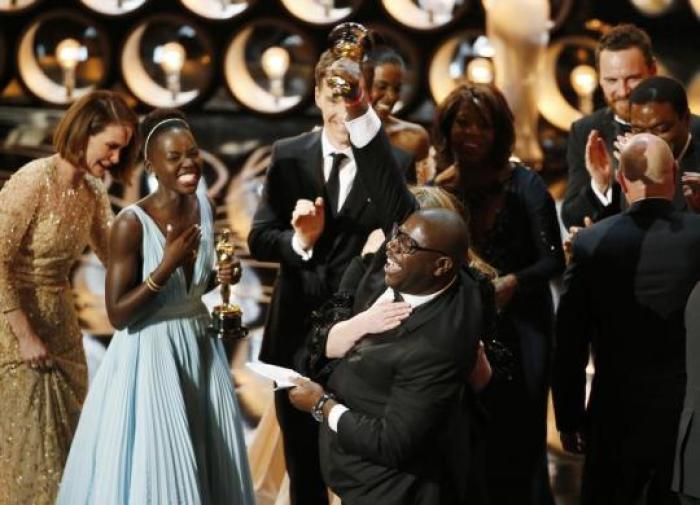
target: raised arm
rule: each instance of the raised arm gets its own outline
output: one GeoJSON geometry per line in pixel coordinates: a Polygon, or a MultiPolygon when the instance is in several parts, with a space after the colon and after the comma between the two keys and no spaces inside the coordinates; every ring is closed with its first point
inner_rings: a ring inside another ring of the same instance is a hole
{"type": "Polygon", "coordinates": [[[351,84],[353,91],[345,99],[348,120],[346,124],[349,133],[357,168],[357,174],[370,195],[373,203],[378,208],[382,228],[387,234],[394,223],[402,223],[418,206],[416,200],[407,188],[402,170],[398,165],[387,136],[378,117],[369,104],[369,98],[364,90],[363,78],[358,63],[348,59],[340,59],[333,64],[329,70],[331,74],[340,76],[351,84]]]}

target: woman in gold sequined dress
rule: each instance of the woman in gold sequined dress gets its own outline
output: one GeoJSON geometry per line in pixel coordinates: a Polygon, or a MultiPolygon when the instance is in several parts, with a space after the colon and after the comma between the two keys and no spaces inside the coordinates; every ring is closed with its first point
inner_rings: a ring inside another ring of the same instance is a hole
{"type": "Polygon", "coordinates": [[[88,244],[106,264],[109,226],[113,214],[101,179],[107,170],[117,179],[127,180],[138,150],[135,134],[138,119],[119,95],[106,91],[95,91],[78,100],[67,112],[58,125],[54,139],[55,155],[30,162],[18,170],[0,192],[0,505],[36,505],[53,504],[87,387],[87,371],[80,330],[68,278],[70,270],[88,244]]]}

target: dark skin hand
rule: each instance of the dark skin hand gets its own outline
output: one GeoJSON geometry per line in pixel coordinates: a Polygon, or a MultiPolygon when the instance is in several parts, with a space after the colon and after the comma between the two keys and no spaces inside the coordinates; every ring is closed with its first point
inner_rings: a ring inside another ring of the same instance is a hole
{"type": "MultiPolygon", "coordinates": [[[[297,385],[289,390],[289,398],[294,407],[303,412],[311,413],[314,407],[318,402],[324,392],[323,388],[318,384],[306,378],[299,378],[292,381],[297,385]]],[[[323,411],[324,418],[327,418],[331,409],[338,403],[333,400],[329,400],[324,404],[323,411]]]]}

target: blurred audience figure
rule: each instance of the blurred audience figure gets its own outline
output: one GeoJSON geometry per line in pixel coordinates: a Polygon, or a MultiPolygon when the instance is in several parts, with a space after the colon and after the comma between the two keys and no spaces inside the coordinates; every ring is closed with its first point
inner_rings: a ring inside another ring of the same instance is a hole
{"type": "Polygon", "coordinates": [[[138,151],[137,117],[120,95],[107,91],[94,91],[78,99],[67,111],[57,126],[53,141],[56,155],[31,161],[13,175],[0,192],[0,403],[0,504],[53,504],[86,392],[88,378],[82,338],[69,278],[70,271],[89,244],[103,263],[107,262],[109,231],[113,215],[102,179],[108,171],[118,180],[128,180],[138,151]]]}
{"type": "Polygon", "coordinates": [[[573,123],[570,130],[567,149],[568,179],[562,211],[562,221],[566,227],[583,226],[585,217],[595,221],[620,212],[622,203],[620,189],[613,176],[612,164],[606,171],[590,164],[590,152],[596,143],[602,143],[611,156],[614,150],[614,143],[618,137],[630,131],[630,93],[645,78],[656,74],[656,65],[649,36],[642,30],[631,24],[622,24],[614,27],[601,38],[596,49],[596,65],[600,84],[607,106],[573,123]]]}
{"type": "Polygon", "coordinates": [[[580,231],[573,242],[572,261],[567,270],[557,316],[556,345],[553,372],[553,391],[556,419],[563,446],[567,451],[585,454],[581,504],[588,505],[676,504],[678,500],[671,490],[674,450],[685,385],[685,333],[683,315],[688,296],[700,277],[700,216],[676,210],[673,205],[677,165],[667,143],[655,135],[642,134],[633,137],[622,150],[617,179],[630,205],[626,211],[580,231]],[[591,345],[595,369],[589,401],[586,406],[586,369],[591,345]]]}
{"type": "Polygon", "coordinates": [[[402,57],[392,48],[385,46],[379,46],[369,53],[367,61],[363,64],[365,75],[369,89],[371,104],[379,117],[392,145],[405,151],[412,155],[415,161],[415,170],[411,169],[406,173],[406,178],[409,183],[418,184],[424,184],[432,177],[431,160],[429,156],[430,140],[427,130],[418,124],[400,119],[392,114],[396,105],[400,100],[401,90],[404,83],[406,70],[402,57]]]}
{"type": "Polygon", "coordinates": [[[497,309],[497,338],[515,357],[518,365],[509,377],[495,378],[481,396],[490,415],[486,447],[488,490],[493,504],[553,504],[548,476],[546,453],[546,417],[553,315],[553,304],[549,282],[564,270],[564,258],[554,202],[540,176],[522,164],[510,161],[515,137],[513,117],[502,93],[494,86],[470,84],[457,87],[437,108],[433,134],[439,165],[447,167],[451,177],[442,179],[442,184],[462,201],[469,215],[470,238],[473,251],[500,274],[493,280],[497,309]]]}

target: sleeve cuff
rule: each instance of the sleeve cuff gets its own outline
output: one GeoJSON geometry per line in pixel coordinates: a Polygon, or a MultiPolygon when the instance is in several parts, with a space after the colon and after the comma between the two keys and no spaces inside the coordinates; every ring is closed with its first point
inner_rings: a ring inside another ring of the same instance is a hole
{"type": "Polygon", "coordinates": [[[381,121],[371,106],[369,106],[367,112],[361,116],[345,122],[352,145],[358,148],[363,148],[370,143],[377,134],[382,126],[381,121]]]}
{"type": "Polygon", "coordinates": [[[612,185],[610,185],[604,194],[599,191],[594,182],[592,178],[590,182],[592,191],[601,203],[602,205],[607,206],[612,203],[612,185]]]}
{"type": "Polygon", "coordinates": [[[329,426],[332,431],[337,433],[338,429],[338,425],[340,418],[345,412],[349,410],[345,405],[341,404],[335,404],[329,413],[327,422],[329,426]]]}
{"type": "Polygon", "coordinates": [[[296,233],[292,237],[291,244],[292,248],[304,261],[308,261],[312,258],[313,252],[313,248],[308,250],[304,250],[296,233]]]}

